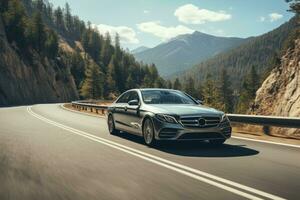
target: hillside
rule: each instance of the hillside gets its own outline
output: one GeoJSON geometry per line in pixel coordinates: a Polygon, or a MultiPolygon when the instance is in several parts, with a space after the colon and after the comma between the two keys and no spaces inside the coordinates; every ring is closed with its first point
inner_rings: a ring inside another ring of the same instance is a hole
{"type": "MultiPolygon", "coordinates": [[[[300,117],[300,35],[298,35],[297,39],[294,47],[288,49],[288,51],[282,56],[280,64],[274,68],[258,90],[256,94],[255,103],[257,105],[257,109],[255,110],[255,114],[268,115],[282,116],[291,117],[300,117]]],[[[276,129],[277,133],[288,135],[293,135],[297,134],[300,135],[300,129],[276,129]]]]}
{"type": "MultiPolygon", "coordinates": [[[[16,49],[14,45],[9,44],[3,26],[2,19],[0,19],[0,72],[0,106],[13,105],[30,104],[38,102],[40,103],[47,102],[63,102],[78,98],[78,93],[73,77],[70,73],[70,68],[61,61],[46,58],[44,59],[35,59],[31,64],[31,61],[27,59],[23,59],[19,54],[18,49],[16,49]]],[[[32,52],[32,57],[39,58],[37,52],[32,52]]]]}
{"type": "Polygon", "coordinates": [[[290,21],[285,23],[279,27],[267,33],[257,37],[253,38],[247,42],[235,48],[217,55],[212,58],[205,61],[195,66],[191,69],[179,75],[178,75],[182,81],[188,77],[194,78],[196,82],[203,83],[207,74],[212,74],[214,79],[216,79],[222,68],[226,69],[230,77],[234,89],[240,89],[241,84],[244,77],[250,70],[253,65],[258,72],[259,75],[263,78],[264,74],[268,74],[272,65],[274,58],[277,58],[281,54],[283,47],[284,49],[285,42],[289,35],[296,27],[296,21],[294,17],[290,21]]]}
{"type": "Polygon", "coordinates": [[[139,87],[162,87],[164,81],[158,74],[155,65],[147,65],[137,62],[132,55],[121,48],[118,34],[113,40],[109,34],[100,35],[98,30],[92,28],[90,23],[86,23],[77,16],[72,16],[69,4],[65,4],[65,8],[55,7],[46,0],[6,0],[0,2],[0,90],[0,106],[56,102],[64,102],[81,98],[113,98],[120,93],[130,88],[139,87]]]}
{"type": "Polygon", "coordinates": [[[153,48],[148,49],[134,54],[136,59],[145,63],[153,63],[157,66],[159,73],[163,76],[168,76],[174,73],[183,71],[190,68],[195,64],[205,60],[229,49],[238,46],[248,40],[247,39],[235,38],[219,37],[210,35],[195,31],[194,33],[190,34],[181,35],[176,37],[153,48]]]}

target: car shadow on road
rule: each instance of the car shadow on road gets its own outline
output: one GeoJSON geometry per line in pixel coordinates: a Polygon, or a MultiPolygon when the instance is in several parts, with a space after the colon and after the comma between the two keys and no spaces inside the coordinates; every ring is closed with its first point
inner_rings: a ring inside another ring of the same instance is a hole
{"type": "MultiPolygon", "coordinates": [[[[251,156],[259,154],[259,151],[249,148],[241,143],[240,145],[234,145],[226,143],[220,146],[213,146],[207,142],[197,141],[160,141],[160,142],[153,147],[153,148],[164,152],[181,156],[194,157],[236,157],[251,156]]],[[[117,136],[140,144],[144,144],[142,138],[128,133],[122,132],[117,136]]]]}

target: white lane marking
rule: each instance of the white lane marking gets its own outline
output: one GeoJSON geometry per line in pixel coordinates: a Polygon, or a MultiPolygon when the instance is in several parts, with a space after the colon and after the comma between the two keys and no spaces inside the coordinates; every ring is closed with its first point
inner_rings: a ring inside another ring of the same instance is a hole
{"type": "Polygon", "coordinates": [[[94,117],[105,118],[105,116],[101,116],[96,114],[91,114],[75,110],[70,109],[64,106],[64,104],[60,104],[60,107],[65,110],[72,112],[78,113],[84,115],[86,115],[94,117]]]}
{"type": "MultiPolygon", "coordinates": [[[[296,145],[284,143],[269,141],[262,140],[249,138],[237,136],[232,136],[232,138],[243,140],[245,140],[257,142],[272,144],[277,145],[286,146],[291,147],[300,148],[300,145],[296,145]]],[[[93,117],[106,118],[103,116],[98,116],[95,114],[91,114],[79,111],[74,110],[67,108],[62,104],[60,106],[64,109],[69,111],[81,114],[88,115],[93,117]]]]}
{"type": "Polygon", "coordinates": [[[61,128],[69,131],[78,135],[88,138],[92,140],[122,151],[138,157],[148,161],[167,168],[190,177],[207,183],[239,195],[251,199],[262,199],[258,197],[230,187],[222,184],[223,183],[243,190],[254,193],[261,196],[271,199],[275,199],[282,200],[283,198],[249,187],[214,175],[176,163],[144,152],[108,140],[88,133],[59,123],[48,119],[44,117],[33,112],[29,106],[27,110],[31,115],[45,122],[61,128]],[[215,179],[215,181],[208,179],[207,178],[215,179]],[[215,182],[216,181],[223,182],[221,183],[215,182]]]}
{"type": "Polygon", "coordinates": [[[27,106],[15,106],[11,107],[0,107],[0,111],[3,110],[10,110],[17,109],[24,108],[27,106]]]}
{"type": "Polygon", "coordinates": [[[253,141],[256,142],[265,143],[277,145],[286,146],[291,147],[300,148],[300,145],[297,145],[282,143],[270,141],[261,140],[257,139],[248,138],[236,136],[232,136],[232,138],[243,140],[253,141]]]}

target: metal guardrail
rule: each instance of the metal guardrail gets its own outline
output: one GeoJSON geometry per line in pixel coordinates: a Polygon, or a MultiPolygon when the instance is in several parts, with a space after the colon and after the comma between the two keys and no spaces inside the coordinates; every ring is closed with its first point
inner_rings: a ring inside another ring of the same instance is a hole
{"type": "Polygon", "coordinates": [[[108,106],[99,105],[91,103],[87,103],[82,101],[78,102],[77,101],[73,101],[71,104],[73,108],[75,108],[79,110],[86,110],[87,112],[88,108],[91,112],[95,111],[98,115],[99,111],[101,114],[105,114],[106,109],[107,111],[108,106]]]}
{"type": "Polygon", "coordinates": [[[273,116],[253,115],[249,115],[231,114],[227,114],[228,117],[232,122],[249,124],[267,126],[274,126],[292,128],[300,128],[300,118],[292,117],[283,117],[273,116]]]}
{"type": "MultiPolygon", "coordinates": [[[[274,126],[292,128],[300,128],[300,116],[299,118],[293,117],[281,117],[273,116],[253,115],[252,115],[230,114],[227,114],[227,115],[231,122],[248,124],[259,125],[268,127],[269,126],[274,126]]],[[[73,101],[72,104],[73,107],[79,110],[90,110],[91,112],[95,111],[97,113],[101,112],[101,114],[105,114],[106,110],[107,110],[108,106],[99,105],[88,102],[82,101],[73,101]]]]}

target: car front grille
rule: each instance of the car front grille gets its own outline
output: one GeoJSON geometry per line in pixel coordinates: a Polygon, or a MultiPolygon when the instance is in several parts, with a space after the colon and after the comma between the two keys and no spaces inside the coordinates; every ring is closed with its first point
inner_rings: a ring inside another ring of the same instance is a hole
{"type": "Polygon", "coordinates": [[[180,122],[183,126],[188,127],[199,127],[204,128],[215,127],[219,125],[220,121],[220,117],[216,116],[198,116],[196,117],[182,117],[180,118],[180,122]],[[204,122],[206,123],[203,123],[204,122]]]}

